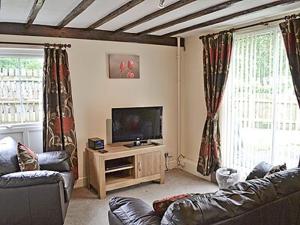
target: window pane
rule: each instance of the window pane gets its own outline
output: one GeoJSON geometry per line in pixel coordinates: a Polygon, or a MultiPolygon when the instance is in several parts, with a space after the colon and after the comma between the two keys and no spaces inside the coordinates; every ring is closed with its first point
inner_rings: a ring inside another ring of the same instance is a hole
{"type": "Polygon", "coordinates": [[[42,69],[43,65],[43,57],[23,56],[0,56],[0,124],[14,124],[38,122],[42,121],[42,77],[43,73],[42,69]]]}
{"type": "Polygon", "coordinates": [[[283,42],[279,29],[269,29],[262,32],[254,32],[243,34],[236,34],[234,38],[234,44],[233,55],[221,113],[222,123],[222,145],[223,165],[236,168],[246,172],[250,170],[258,163],[262,161],[266,161],[273,164],[285,162],[291,167],[296,166],[299,159],[300,149],[299,147],[300,141],[299,137],[300,111],[297,104],[283,42]]]}

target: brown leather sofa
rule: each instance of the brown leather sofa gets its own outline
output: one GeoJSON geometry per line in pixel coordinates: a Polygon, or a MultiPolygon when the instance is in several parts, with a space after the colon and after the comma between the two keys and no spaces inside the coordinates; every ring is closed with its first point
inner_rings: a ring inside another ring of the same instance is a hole
{"type": "Polygon", "coordinates": [[[227,189],[220,190],[214,193],[202,194],[195,194],[191,197],[179,200],[170,205],[162,218],[158,216],[153,212],[152,208],[140,199],[115,197],[110,200],[110,210],[108,214],[110,225],[300,225],[300,168],[297,168],[275,173],[265,178],[251,180],[238,183],[227,189]]]}
{"type": "Polygon", "coordinates": [[[69,155],[65,152],[51,152],[39,154],[38,157],[41,170],[35,171],[20,172],[16,154],[17,148],[17,144],[13,139],[8,137],[0,140],[0,225],[63,225],[71,194],[74,184],[74,177],[70,171],[69,160],[69,155]]]}

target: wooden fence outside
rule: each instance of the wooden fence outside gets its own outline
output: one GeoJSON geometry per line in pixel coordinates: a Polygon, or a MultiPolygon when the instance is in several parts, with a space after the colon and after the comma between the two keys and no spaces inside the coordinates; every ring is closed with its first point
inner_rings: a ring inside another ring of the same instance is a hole
{"type": "Polygon", "coordinates": [[[28,123],[37,122],[41,121],[42,109],[42,76],[43,70],[14,69],[10,69],[0,68],[0,125],[5,124],[11,124],[28,123]]]}

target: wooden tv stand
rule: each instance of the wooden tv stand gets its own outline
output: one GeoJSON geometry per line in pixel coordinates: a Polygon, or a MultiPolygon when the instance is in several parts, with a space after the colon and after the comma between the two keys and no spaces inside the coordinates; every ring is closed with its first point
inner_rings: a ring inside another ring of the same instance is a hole
{"type": "Polygon", "coordinates": [[[164,159],[164,145],[145,145],[129,148],[122,145],[106,145],[104,149],[108,152],[104,153],[100,153],[99,151],[87,148],[86,149],[87,181],[88,188],[93,187],[98,193],[100,199],[104,199],[106,196],[106,192],[109,191],[145,182],[158,180],[160,183],[164,183],[165,174],[164,159]]]}

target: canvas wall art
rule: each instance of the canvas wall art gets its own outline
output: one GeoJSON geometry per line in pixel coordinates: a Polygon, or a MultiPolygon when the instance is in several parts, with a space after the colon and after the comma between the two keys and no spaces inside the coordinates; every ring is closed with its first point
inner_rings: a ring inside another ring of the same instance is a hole
{"type": "Polygon", "coordinates": [[[123,78],[136,79],[140,78],[139,57],[140,56],[135,55],[115,54],[109,54],[108,56],[109,70],[109,78],[123,78]]]}

